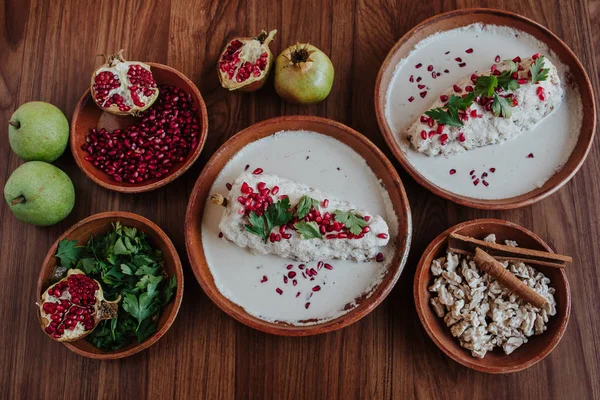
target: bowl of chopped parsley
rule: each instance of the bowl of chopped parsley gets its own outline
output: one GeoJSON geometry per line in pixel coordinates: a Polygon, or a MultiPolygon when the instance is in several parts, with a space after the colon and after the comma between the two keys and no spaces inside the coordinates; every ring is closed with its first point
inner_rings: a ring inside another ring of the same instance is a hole
{"type": "Polygon", "coordinates": [[[77,354],[96,359],[116,359],[126,357],[148,348],[162,337],[174,322],[182,301],[183,291],[183,275],[182,266],[176,250],[168,236],[153,222],[136,214],[124,212],[108,212],[93,215],[80,221],[60,236],[47,253],[38,280],[37,291],[40,296],[46,288],[64,277],[70,269],[78,269],[101,284],[105,299],[114,300],[119,298],[117,318],[100,321],[93,331],[83,339],[62,343],[77,354]]]}

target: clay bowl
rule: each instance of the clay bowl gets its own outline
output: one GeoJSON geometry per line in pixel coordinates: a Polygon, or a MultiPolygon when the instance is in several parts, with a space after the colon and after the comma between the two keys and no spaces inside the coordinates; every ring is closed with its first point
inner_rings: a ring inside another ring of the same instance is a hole
{"type": "MultiPolygon", "coordinates": [[[[552,351],[563,336],[569,319],[571,307],[571,296],[568,282],[564,269],[538,266],[533,266],[552,280],[550,285],[556,289],[557,314],[550,319],[547,326],[547,331],[540,335],[530,337],[527,342],[517,349],[510,355],[505,355],[501,349],[495,349],[482,359],[473,358],[469,351],[461,347],[457,339],[451,335],[450,330],[434,312],[429,302],[431,297],[427,287],[433,283],[433,276],[430,271],[430,266],[433,260],[445,255],[448,235],[454,232],[481,239],[492,233],[496,235],[498,243],[504,243],[505,239],[516,240],[520,247],[553,252],[551,248],[540,238],[532,232],[518,225],[503,220],[491,219],[480,219],[459,224],[447,230],[434,239],[424,252],[417,267],[414,282],[414,296],[417,312],[425,330],[436,345],[447,355],[455,361],[467,367],[486,373],[499,374],[521,371],[540,361],[552,351]]],[[[565,268],[571,268],[570,264],[565,268]]]]}
{"type": "Polygon", "coordinates": [[[197,109],[197,116],[201,126],[199,143],[193,152],[188,153],[184,161],[173,165],[170,171],[159,179],[152,179],[140,184],[132,184],[125,182],[117,182],[102,171],[96,168],[84,158],[90,154],[80,148],[85,142],[86,134],[93,128],[104,128],[110,131],[123,128],[134,123],[136,118],[116,116],[102,111],[94,102],[88,89],[78,102],[72,117],[70,131],[70,145],[72,153],[76,162],[85,175],[100,186],[112,190],[125,193],[137,193],[151,191],[170,183],[189,169],[199,156],[206,140],[208,128],[208,120],[206,106],[198,89],[191,80],[178,71],[166,65],[149,62],[153,74],[158,84],[167,84],[176,86],[192,95],[194,105],[197,109]]]}
{"type": "Polygon", "coordinates": [[[219,308],[240,322],[255,329],[268,333],[287,336],[306,336],[328,332],[343,328],[357,321],[368,314],[380,304],[389,293],[398,279],[405,263],[409,251],[412,229],[410,206],[402,183],[394,168],[382,152],[364,136],[343,124],[327,119],[308,116],[285,116],[262,121],[243,130],[228,140],[210,159],[196,182],[189,201],[185,224],[186,245],[191,266],[198,281],[206,293],[219,308]],[[223,296],[216,286],[205,257],[202,239],[202,222],[204,210],[211,187],[217,176],[229,160],[246,145],[257,140],[283,130],[305,130],[317,132],[334,138],[348,145],[363,157],[374,172],[383,182],[388,191],[399,222],[396,244],[397,250],[386,274],[383,280],[368,298],[357,298],[358,306],[342,316],[332,320],[307,326],[297,326],[280,322],[268,322],[248,314],[244,309],[223,296]]]}
{"type": "Polygon", "coordinates": [[[375,96],[375,106],[378,123],[385,139],[396,158],[417,182],[435,194],[459,204],[480,209],[511,209],[530,205],[552,194],[568,182],[581,167],[591,147],[596,129],[596,107],[591,83],[583,66],[571,49],[559,38],[545,27],[529,19],[514,13],[493,9],[476,8],[457,10],[434,16],[422,22],[409,31],[395,44],[382,64],[376,81],[375,96]],[[582,128],[575,148],[564,166],[540,187],[529,192],[515,197],[492,200],[484,200],[458,195],[441,188],[428,180],[412,165],[399,145],[395,136],[388,124],[385,115],[386,93],[391,82],[396,65],[407,55],[418,42],[435,33],[473,24],[480,23],[507,26],[529,33],[548,46],[571,71],[572,83],[578,87],[582,99],[583,111],[582,128]]]}
{"type": "Polygon", "coordinates": [[[103,360],[124,358],[137,353],[149,347],[158,341],[167,331],[173,323],[179,310],[183,296],[184,280],[182,266],[176,250],[168,236],[153,222],[137,214],[117,211],[118,212],[106,212],[93,215],[82,220],[70,228],[59,237],[49,250],[43,262],[38,279],[36,292],[38,298],[51,283],[50,278],[58,259],[54,257],[59,241],[63,239],[77,240],[79,245],[84,245],[90,237],[105,234],[112,229],[111,223],[119,221],[126,226],[134,227],[148,235],[152,240],[153,244],[162,251],[164,262],[164,268],[169,277],[177,276],[177,287],[175,295],[169,303],[163,310],[158,323],[158,328],[156,332],[142,343],[138,344],[137,341],[128,346],[113,352],[105,352],[97,348],[84,339],[68,343],[63,343],[68,349],[84,357],[103,360]]]}

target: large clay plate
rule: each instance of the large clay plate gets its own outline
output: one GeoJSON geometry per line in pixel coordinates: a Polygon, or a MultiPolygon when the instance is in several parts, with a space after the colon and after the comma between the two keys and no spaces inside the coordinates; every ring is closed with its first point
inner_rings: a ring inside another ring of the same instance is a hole
{"type": "MultiPolygon", "coordinates": [[[[442,319],[437,317],[429,302],[431,297],[428,288],[434,280],[430,270],[431,263],[434,259],[444,256],[447,245],[447,237],[451,232],[482,239],[489,234],[495,234],[498,243],[504,243],[504,240],[514,240],[523,248],[553,252],[549,245],[531,231],[508,221],[493,219],[480,219],[459,224],[446,230],[433,240],[424,252],[417,267],[414,280],[414,296],[417,312],[425,330],[436,345],[448,356],[457,362],[467,367],[483,372],[495,374],[516,372],[527,368],[540,361],[554,349],[564,334],[569,319],[571,307],[571,296],[565,270],[557,268],[538,266],[532,266],[552,280],[550,285],[556,289],[555,296],[557,313],[549,320],[546,331],[540,335],[530,337],[527,342],[507,356],[499,348],[487,353],[483,359],[472,357],[469,351],[461,347],[458,341],[452,334],[442,319]]],[[[569,264],[566,268],[575,268],[569,264]]]]}
{"type": "Polygon", "coordinates": [[[596,129],[596,110],[593,92],[588,76],[580,61],[568,46],[553,33],[541,25],[520,15],[500,10],[478,8],[458,10],[438,15],[424,21],[405,34],[394,46],[384,61],[377,78],[375,92],[375,105],[378,123],[386,141],[397,159],[417,182],[435,194],[462,205],[483,209],[512,209],[532,204],[552,194],[569,181],[581,167],[591,147],[596,129]],[[547,45],[570,70],[574,85],[578,88],[583,105],[582,126],[576,146],[564,166],[540,187],[518,196],[502,199],[484,200],[459,195],[439,187],[428,180],[414,167],[400,147],[387,121],[385,114],[386,93],[392,79],[395,67],[413,48],[417,43],[433,34],[469,25],[475,23],[491,24],[511,27],[528,33],[547,45]]]}
{"type": "Polygon", "coordinates": [[[227,141],[210,159],[195,184],[188,206],[185,224],[185,233],[188,256],[194,273],[203,289],[218,307],[237,320],[253,328],[269,333],[290,336],[303,336],[317,334],[336,330],[352,324],[372,311],[389,293],[398,279],[406,260],[410,245],[412,227],[409,203],[401,181],[396,171],[384,154],[371,142],[361,134],[344,125],[328,119],[303,116],[286,116],[263,121],[243,130],[227,141]],[[381,282],[367,298],[362,297],[357,300],[358,305],[347,313],[335,319],[307,326],[299,326],[278,322],[268,322],[247,313],[244,309],[223,296],[216,286],[205,256],[202,239],[202,222],[205,205],[211,188],[217,176],[231,158],[248,144],[283,130],[307,130],[330,136],[347,145],[363,157],[389,193],[394,210],[398,218],[398,233],[396,241],[396,252],[381,282]]]}

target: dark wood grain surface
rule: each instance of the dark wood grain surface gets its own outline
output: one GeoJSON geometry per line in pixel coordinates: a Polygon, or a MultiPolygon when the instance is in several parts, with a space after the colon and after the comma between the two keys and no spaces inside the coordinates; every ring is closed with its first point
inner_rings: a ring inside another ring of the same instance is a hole
{"type": "Polygon", "coordinates": [[[520,210],[497,212],[472,210],[435,197],[400,171],[410,199],[415,223],[412,249],[405,271],[391,295],[369,316],[342,331],[309,338],[283,338],[260,333],[235,322],[209,301],[191,274],[185,253],[183,224],[187,201],[194,182],[209,156],[229,137],[250,124],[273,116],[299,114],[318,115],[341,121],[369,137],[391,157],[376,124],[373,101],[374,82],[381,63],[396,40],[411,27],[431,15],[456,8],[487,6],[518,12],[547,26],[569,44],[587,69],[597,94],[599,86],[600,38],[600,0],[535,1],[406,1],[378,0],[300,1],[295,2],[170,0],[128,1],[0,0],[0,126],[0,181],[1,185],[21,162],[9,148],[6,128],[9,117],[22,102],[40,100],[54,103],[70,117],[78,99],[89,84],[89,77],[98,61],[94,55],[123,48],[136,59],[167,64],[183,72],[199,86],[207,104],[210,122],[208,140],[198,162],[179,180],[154,192],[137,195],[116,194],[94,184],[80,172],[68,151],[55,163],[73,178],[77,195],[76,207],[68,218],[54,227],[39,228],[19,223],[4,204],[0,208],[0,398],[38,399],[43,398],[210,398],[233,399],[252,398],[359,399],[392,398],[540,398],[577,399],[600,398],[600,268],[600,146],[597,140],[583,168],[569,184],[546,200],[520,210]],[[507,376],[491,376],[469,370],[448,359],[429,339],[417,319],[412,296],[412,277],[421,252],[436,235],[455,223],[481,217],[496,217],[518,223],[540,235],[556,250],[575,257],[567,272],[573,294],[573,312],[564,338],[547,359],[525,371],[507,376]],[[180,313],[167,335],[146,351],[121,361],[105,362],[85,359],[47,338],[39,328],[34,305],[36,279],[46,250],[65,229],[86,216],[108,210],[134,211],[156,222],[172,239],[184,262],[186,289],[180,313]],[[228,37],[252,35],[264,28],[280,30],[272,46],[274,53],[297,41],[309,41],[329,54],[336,68],[335,87],[326,102],[303,108],[284,104],[276,97],[271,83],[253,96],[230,93],[220,87],[215,71],[216,58],[228,37]]]}

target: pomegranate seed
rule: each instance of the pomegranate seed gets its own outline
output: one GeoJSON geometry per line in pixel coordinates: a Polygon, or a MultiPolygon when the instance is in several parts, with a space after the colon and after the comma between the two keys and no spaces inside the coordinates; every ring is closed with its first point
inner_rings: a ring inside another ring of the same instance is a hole
{"type": "Polygon", "coordinates": [[[284,285],[285,284],[289,283],[288,282],[288,277],[284,275],[283,278],[284,285]]]}
{"type": "Polygon", "coordinates": [[[478,185],[480,180],[478,179],[476,179],[473,181],[473,185],[476,186],[478,185]]]}
{"type": "Polygon", "coordinates": [[[462,68],[466,66],[466,63],[460,63],[458,64],[460,68],[462,68]]]}
{"type": "Polygon", "coordinates": [[[291,270],[293,268],[293,264],[290,264],[286,266],[286,268],[287,270],[291,270]]]}
{"type": "Polygon", "coordinates": [[[256,168],[252,173],[252,174],[257,175],[261,174],[263,173],[263,169],[261,168],[256,168]]]}
{"type": "Polygon", "coordinates": [[[435,72],[431,72],[433,73],[431,74],[433,79],[436,79],[440,74],[435,72]]]}
{"type": "Polygon", "coordinates": [[[418,84],[417,87],[418,85],[418,89],[424,89],[426,86],[422,84],[418,84]]]}
{"type": "Polygon", "coordinates": [[[383,239],[385,239],[389,236],[385,233],[380,233],[376,235],[378,236],[376,237],[383,239]]]}
{"type": "Polygon", "coordinates": [[[474,90],[472,86],[468,85],[465,87],[465,91],[471,93],[469,92],[473,92],[473,90],[474,90]]]}
{"type": "Polygon", "coordinates": [[[419,82],[423,79],[421,77],[417,77],[416,82],[419,82]]]}
{"type": "Polygon", "coordinates": [[[268,280],[267,276],[263,276],[262,280],[259,282],[263,283],[268,281],[268,280]]]}
{"type": "Polygon", "coordinates": [[[427,138],[427,132],[424,130],[422,130],[420,134],[421,138],[424,140],[428,139],[427,138]]]}
{"type": "Polygon", "coordinates": [[[439,124],[436,130],[436,133],[439,134],[443,133],[443,130],[445,125],[441,124],[439,124]]]}
{"type": "Polygon", "coordinates": [[[291,271],[288,273],[288,277],[290,278],[294,278],[296,276],[296,272],[295,271],[291,271]]]}
{"type": "Polygon", "coordinates": [[[475,170],[471,170],[469,174],[472,175],[475,173],[475,170]]]}
{"type": "Polygon", "coordinates": [[[470,113],[471,118],[477,118],[478,114],[477,116],[477,111],[475,110],[471,110],[470,113]]]}
{"type": "Polygon", "coordinates": [[[496,169],[495,168],[491,168],[488,170],[492,173],[494,173],[496,169]]]}
{"type": "Polygon", "coordinates": [[[465,142],[466,138],[464,133],[462,132],[461,132],[458,137],[459,141],[461,142],[465,142]]]}
{"type": "Polygon", "coordinates": [[[527,156],[527,158],[534,158],[534,157],[533,153],[529,153],[527,156]]]}
{"type": "Polygon", "coordinates": [[[420,118],[420,122],[425,124],[428,123],[429,119],[427,116],[423,115],[420,118]]]}
{"type": "Polygon", "coordinates": [[[427,69],[429,72],[433,71],[434,68],[433,65],[429,65],[427,68],[427,69]]]}
{"type": "Polygon", "coordinates": [[[518,56],[512,59],[512,61],[516,63],[520,63],[521,62],[521,58],[518,56]]]}
{"type": "Polygon", "coordinates": [[[531,58],[534,60],[536,60],[540,57],[540,53],[535,53],[537,54],[533,54],[531,58]]]}
{"type": "Polygon", "coordinates": [[[460,63],[461,61],[462,63],[462,59],[460,57],[456,57],[458,58],[455,58],[455,61],[460,63]]]}
{"type": "Polygon", "coordinates": [[[428,138],[431,138],[432,137],[436,134],[438,133],[435,131],[430,131],[428,134],[428,138]]]}
{"type": "Polygon", "coordinates": [[[410,83],[414,82],[414,77],[412,74],[409,79],[409,82],[412,82],[410,83]]]}
{"type": "Polygon", "coordinates": [[[444,133],[445,134],[440,135],[440,141],[442,145],[445,145],[448,138],[448,135],[444,133]]]}
{"type": "Polygon", "coordinates": [[[448,97],[447,95],[442,95],[441,94],[440,99],[443,102],[447,102],[449,98],[448,97]]]}
{"type": "Polygon", "coordinates": [[[312,290],[314,292],[320,291],[321,289],[322,288],[318,285],[317,285],[313,287],[312,290]]]}
{"type": "Polygon", "coordinates": [[[329,200],[328,199],[324,199],[322,203],[322,206],[325,208],[327,208],[329,204],[329,200]]]}
{"type": "Polygon", "coordinates": [[[498,55],[496,56],[494,61],[497,63],[499,63],[501,59],[502,58],[498,55]]]}
{"type": "Polygon", "coordinates": [[[418,69],[422,67],[422,63],[419,63],[415,65],[415,68],[418,69]]]}
{"type": "Polygon", "coordinates": [[[444,73],[449,73],[450,72],[447,68],[446,70],[445,68],[444,73]]]}
{"type": "Polygon", "coordinates": [[[473,49],[471,48],[468,49],[464,51],[468,54],[469,54],[473,53],[473,49]]]}
{"type": "Polygon", "coordinates": [[[368,222],[369,221],[371,217],[367,215],[363,217],[364,220],[368,222]]]}
{"type": "Polygon", "coordinates": [[[284,294],[283,293],[282,289],[278,288],[276,288],[276,292],[280,295],[284,294]]]}
{"type": "Polygon", "coordinates": [[[457,93],[463,92],[462,91],[461,87],[455,84],[453,86],[453,90],[457,93]]]}
{"type": "Polygon", "coordinates": [[[271,188],[271,192],[274,196],[275,195],[279,192],[279,187],[277,186],[273,186],[272,190],[271,188]]]}
{"type": "Polygon", "coordinates": [[[248,164],[246,165],[244,170],[247,171],[248,170],[250,166],[248,164]]]}
{"type": "Polygon", "coordinates": [[[384,258],[383,254],[381,252],[376,255],[376,261],[379,262],[383,262],[384,258]]]}
{"type": "Polygon", "coordinates": [[[453,175],[457,172],[456,171],[455,169],[451,169],[449,172],[450,175],[453,175]]]}
{"type": "Polygon", "coordinates": [[[421,98],[425,98],[426,94],[427,96],[427,91],[422,91],[424,92],[420,92],[419,94],[421,98]]]}
{"type": "Polygon", "coordinates": [[[221,238],[223,238],[223,233],[221,232],[220,231],[218,237],[221,238]]]}
{"type": "Polygon", "coordinates": [[[410,102],[413,102],[414,100],[414,96],[412,96],[408,98],[409,103],[410,102]]]}
{"type": "Polygon", "coordinates": [[[489,183],[487,181],[484,180],[482,181],[483,185],[487,186],[485,187],[489,186],[489,183]]]}
{"type": "Polygon", "coordinates": [[[310,306],[310,302],[306,302],[305,307],[307,310],[310,306]]]}
{"type": "Polygon", "coordinates": [[[436,122],[432,119],[431,118],[428,122],[428,126],[431,127],[433,127],[435,123],[436,122]]]}

